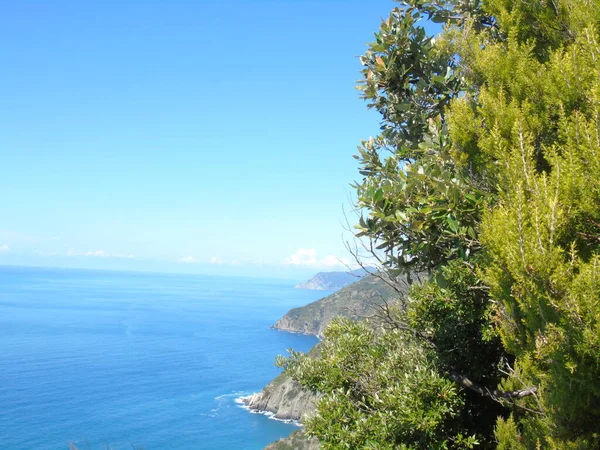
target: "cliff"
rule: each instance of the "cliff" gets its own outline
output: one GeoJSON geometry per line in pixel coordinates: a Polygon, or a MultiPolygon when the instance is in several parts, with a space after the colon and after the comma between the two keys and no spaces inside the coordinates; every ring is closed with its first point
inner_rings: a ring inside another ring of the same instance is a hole
{"type": "Polygon", "coordinates": [[[315,409],[315,404],[317,397],[314,393],[302,389],[299,383],[282,373],[273,380],[260,392],[247,397],[242,400],[251,410],[264,411],[273,413],[275,418],[283,420],[300,420],[303,415],[312,413],[315,409]]]}
{"type": "MultiPolygon", "coordinates": [[[[331,295],[302,307],[292,309],[274,324],[273,328],[284,331],[316,335],[320,336],[327,325],[333,318],[340,316],[355,318],[361,320],[373,314],[373,304],[380,304],[384,301],[392,302],[399,296],[389,285],[376,276],[369,275],[331,295]]],[[[406,291],[408,287],[403,285],[406,291]]]]}
{"type": "MultiPolygon", "coordinates": [[[[283,420],[300,420],[303,415],[314,412],[318,395],[307,390],[303,390],[300,384],[284,373],[281,373],[259,392],[241,400],[252,410],[273,413],[275,418],[283,420]]],[[[320,344],[316,344],[308,353],[308,356],[315,357],[319,352],[320,344]]]]}

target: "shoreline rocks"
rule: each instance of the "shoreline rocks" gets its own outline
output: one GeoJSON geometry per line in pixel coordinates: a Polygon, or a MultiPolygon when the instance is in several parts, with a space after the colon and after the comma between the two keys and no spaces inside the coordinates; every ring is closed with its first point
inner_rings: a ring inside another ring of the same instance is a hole
{"type": "Polygon", "coordinates": [[[303,390],[300,384],[292,379],[284,373],[282,373],[267,385],[262,391],[241,399],[242,402],[251,410],[258,412],[267,412],[272,414],[275,419],[299,421],[306,414],[314,413],[317,395],[307,390],[303,390]]]}

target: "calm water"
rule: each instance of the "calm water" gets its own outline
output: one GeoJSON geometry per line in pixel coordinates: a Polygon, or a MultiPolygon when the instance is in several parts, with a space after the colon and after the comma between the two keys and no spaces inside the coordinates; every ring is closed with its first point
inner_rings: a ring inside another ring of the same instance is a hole
{"type": "Polygon", "coordinates": [[[71,440],[81,450],[102,450],[106,444],[114,450],[143,446],[145,450],[242,449],[260,450],[268,443],[291,432],[294,426],[249,413],[235,404],[236,397],[258,391],[279,372],[273,365],[274,356],[290,347],[305,351],[317,342],[315,338],[272,331],[268,327],[289,309],[319,299],[323,293],[293,289],[287,281],[201,276],[0,267],[0,450],[66,450],[71,440]]]}

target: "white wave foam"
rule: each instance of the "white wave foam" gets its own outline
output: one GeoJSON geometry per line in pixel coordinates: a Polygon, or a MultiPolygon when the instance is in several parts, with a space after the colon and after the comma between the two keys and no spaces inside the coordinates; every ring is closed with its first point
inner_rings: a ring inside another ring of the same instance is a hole
{"type": "Polygon", "coordinates": [[[218,396],[214,398],[215,401],[219,401],[234,397],[235,398],[243,398],[243,397],[248,395],[248,392],[244,391],[236,391],[227,394],[223,394],[218,396]]]}
{"type": "Polygon", "coordinates": [[[253,394],[246,396],[240,396],[234,400],[238,407],[247,411],[252,414],[256,414],[263,415],[270,419],[288,424],[291,424],[300,428],[302,427],[301,423],[297,420],[287,419],[283,419],[276,417],[274,413],[267,411],[250,408],[250,406],[245,403],[243,399],[248,399],[252,397],[253,394]]]}

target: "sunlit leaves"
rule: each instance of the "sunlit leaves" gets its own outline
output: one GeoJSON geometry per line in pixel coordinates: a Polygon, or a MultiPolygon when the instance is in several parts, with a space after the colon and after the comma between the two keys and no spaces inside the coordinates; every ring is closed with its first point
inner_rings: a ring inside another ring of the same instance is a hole
{"type": "Polygon", "coordinates": [[[282,364],[306,386],[324,393],[319,414],[306,426],[330,448],[470,448],[476,436],[480,446],[508,449],[600,449],[600,157],[600,1],[404,0],[382,24],[361,61],[364,67],[359,90],[369,106],[381,113],[381,134],[362,142],[357,155],[361,179],[354,184],[361,217],[357,225],[357,236],[371,239],[392,274],[415,268],[428,270],[430,278],[412,289],[404,311],[396,317],[403,327],[382,334],[350,322],[335,323],[325,336],[323,357],[313,361],[296,354],[282,364]],[[450,372],[465,372],[490,389],[516,390],[536,385],[536,394],[501,404],[465,391],[449,382],[450,372]],[[446,25],[435,39],[424,32],[423,20],[446,25]]]}
{"type": "Polygon", "coordinates": [[[439,375],[426,350],[398,331],[376,333],[366,325],[345,320],[339,320],[331,323],[325,333],[319,358],[315,359],[293,352],[288,360],[278,360],[294,378],[299,379],[304,386],[324,394],[317,406],[317,414],[306,421],[306,431],[319,437],[322,447],[326,449],[387,448],[391,449],[456,448],[456,441],[463,443],[457,448],[471,448],[477,442],[475,438],[465,436],[455,429],[457,416],[462,406],[462,401],[455,384],[439,375]]]}

